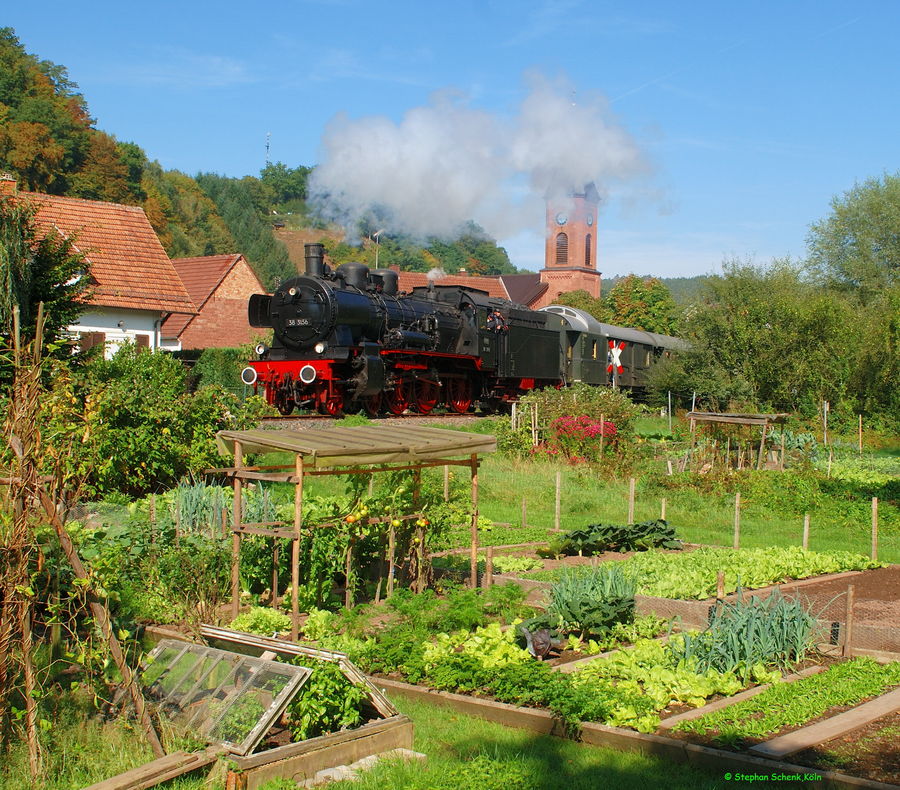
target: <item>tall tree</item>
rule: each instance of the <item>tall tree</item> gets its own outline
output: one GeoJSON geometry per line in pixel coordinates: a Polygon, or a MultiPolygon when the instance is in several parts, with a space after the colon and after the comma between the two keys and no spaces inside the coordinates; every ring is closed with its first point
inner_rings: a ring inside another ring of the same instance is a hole
{"type": "Polygon", "coordinates": [[[630,274],[617,282],[604,300],[610,323],[663,334],[673,335],[677,333],[679,309],[667,287],[658,279],[653,277],[643,278],[630,274]]]}
{"type": "Polygon", "coordinates": [[[855,292],[866,302],[876,298],[880,289],[900,282],[900,173],[867,180],[831,201],[831,213],[824,219],[812,225],[807,239],[809,250],[809,262],[813,270],[828,282],[855,292]]]}

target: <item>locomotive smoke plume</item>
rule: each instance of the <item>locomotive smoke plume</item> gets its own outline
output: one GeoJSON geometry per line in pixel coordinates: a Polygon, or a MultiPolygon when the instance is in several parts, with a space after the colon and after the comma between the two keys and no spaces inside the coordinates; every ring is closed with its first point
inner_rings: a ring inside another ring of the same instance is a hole
{"type": "Polygon", "coordinates": [[[462,95],[448,91],[435,94],[428,105],[409,110],[399,123],[382,116],[353,120],[342,114],[330,121],[323,138],[319,166],[312,172],[310,195],[323,217],[341,223],[352,236],[358,220],[374,214],[379,225],[421,239],[429,236],[455,238],[474,220],[495,238],[506,238],[522,230],[542,226],[545,199],[561,197],[593,180],[601,194],[649,171],[648,165],[634,140],[614,118],[604,97],[575,95],[571,85],[563,80],[551,81],[537,74],[528,79],[530,90],[514,117],[508,118],[470,107],[462,95]]]}

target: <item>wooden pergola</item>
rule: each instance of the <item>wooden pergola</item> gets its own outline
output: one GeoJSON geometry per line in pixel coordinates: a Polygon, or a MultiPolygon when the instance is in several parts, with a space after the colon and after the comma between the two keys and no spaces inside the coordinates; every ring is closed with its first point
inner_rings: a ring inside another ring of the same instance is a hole
{"type": "Polygon", "coordinates": [[[686,416],[690,420],[691,442],[691,451],[694,447],[696,438],[696,423],[705,422],[751,426],[758,426],[762,428],[759,452],[757,459],[757,469],[761,469],[765,444],[769,426],[776,424],[783,424],[790,415],[782,413],[772,414],[721,413],[691,411],[686,416]]]}
{"type": "MultiPolygon", "coordinates": [[[[477,586],[478,512],[478,455],[496,451],[496,437],[434,428],[373,425],[369,426],[335,427],[297,431],[285,429],[271,430],[222,431],[217,434],[217,443],[222,453],[234,455],[234,466],[213,470],[231,478],[233,483],[232,612],[235,618],[239,612],[240,589],[239,578],[240,545],[242,536],[251,535],[291,539],[292,639],[296,640],[299,633],[299,562],[303,507],[303,479],[308,476],[362,474],[412,470],[418,474],[425,468],[455,465],[469,467],[471,474],[471,584],[477,586]],[[242,516],[242,487],[245,481],[268,481],[293,483],[295,488],[293,525],[280,522],[244,523],[242,516]],[[287,452],[294,455],[294,464],[279,466],[248,466],[244,464],[245,453],[287,452]]],[[[423,540],[419,544],[420,560],[424,551],[423,540]]],[[[278,590],[273,589],[273,601],[278,590]]]]}

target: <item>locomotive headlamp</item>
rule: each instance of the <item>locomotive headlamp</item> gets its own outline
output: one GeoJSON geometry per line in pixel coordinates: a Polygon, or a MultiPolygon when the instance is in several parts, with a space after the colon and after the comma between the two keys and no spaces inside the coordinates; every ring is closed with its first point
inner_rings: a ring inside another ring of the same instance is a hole
{"type": "Polygon", "coordinates": [[[321,341],[315,344],[314,349],[316,353],[320,354],[324,353],[327,347],[326,343],[321,341]]]}
{"type": "Polygon", "coordinates": [[[260,343],[256,345],[255,350],[258,356],[262,356],[268,350],[265,344],[260,343]]]}
{"type": "Polygon", "coordinates": [[[293,297],[297,295],[298,291],[295,287],[291,287],[288,291],[288,294],[293,297]]]}
{"type": "Polygon", "coordinates": [[[254,368],[250,367],[246,367],[241,373],[241,378],[244,383],[249,386],[254,384],[257,379],[257,373],[254,368]]]}

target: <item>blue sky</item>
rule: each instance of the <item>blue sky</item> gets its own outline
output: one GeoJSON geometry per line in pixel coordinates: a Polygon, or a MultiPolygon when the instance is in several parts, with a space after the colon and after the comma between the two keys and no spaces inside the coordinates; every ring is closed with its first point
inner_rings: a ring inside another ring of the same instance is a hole
{"type": "Polygon", "coordinates": [[[860,181],[897,170],[900,61],[895,54],[900,7],[897,2],[665,2],[619,3],[538,0],[429,2],[342,0],[293,0],[257,5],[230,2],[60,3],[8,4],[0,23],[14,27],[27,51],[65,66],[85,95],[99,128],[140,145],[166,168],[240,176],[259,173],[270,133],[270,158],[293,166],[331,162],[334,179],[346,175],[353,191],[396,203],[398,215],[428,206],[431,221],[467,210],[505,245],[515,265],[535,269],[542,265],[544,216],[536,196],[546,185],[540,178],[575,158],[591,172],[605,194],[598,230],[599,267],[606,276],[631,272],[683,277],[717,271],[725,258],[803,257],[808,226],[828,213],[830,200],[860,181]]]}

